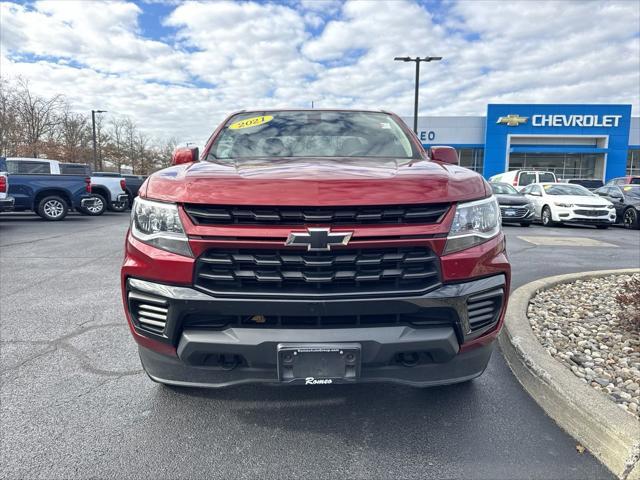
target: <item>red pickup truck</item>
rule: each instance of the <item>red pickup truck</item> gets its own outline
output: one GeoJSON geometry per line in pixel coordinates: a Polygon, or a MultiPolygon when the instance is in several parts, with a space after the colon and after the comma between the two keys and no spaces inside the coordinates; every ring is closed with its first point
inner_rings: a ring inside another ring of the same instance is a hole
{"type": "Polygon", "coordinates": [[[142,186],[133,206],[121,279],[125,312],[145,370],[152,379],[163,384],[212,387],[249,383],[302,384],[309,385],[381,381],[423,386],[469,381],[485,370],[503,321],[509,290],[510,272],[498,205],[488,184],[478,174],[457,165],[456,151],[449,147],[432,147],[429,153],[397,115],[379,111],[311,110],[245,111],[231,115],[214,132],[200,156],[196,148],[174,152],[173,166],[152,174],[142,186]]]}

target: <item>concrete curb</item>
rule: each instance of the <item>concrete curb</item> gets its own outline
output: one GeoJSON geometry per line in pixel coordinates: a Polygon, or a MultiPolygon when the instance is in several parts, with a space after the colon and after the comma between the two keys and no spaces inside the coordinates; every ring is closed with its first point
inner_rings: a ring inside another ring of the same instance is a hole
{"type": "Polygon", "coordinates": [[[541,345],[532,331],[527,316],[529,300],[540,290],[545,290],[557,284],[572,282],[579,279],[607,276],[613,274],[640,273],[640,269],[625,269],[600,271],[554,276],[535,281],[518,288],[510,297],[504,328],[499,337],[499,342],[508,364],[518,380],[532,397],[557,424],[584,446],[619,478],[625,480],[640,480],[640,424],[611,401],[575,376],[568,368],[553,358],[541,345]]]}

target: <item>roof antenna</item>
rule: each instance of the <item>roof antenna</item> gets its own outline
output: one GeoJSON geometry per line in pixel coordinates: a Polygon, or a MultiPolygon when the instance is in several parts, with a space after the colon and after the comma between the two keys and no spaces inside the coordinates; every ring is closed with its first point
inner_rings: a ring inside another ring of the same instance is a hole
{"type": "Polygon", "coordinates": [[[312,99],[311,103],[311,107],[313,110],[314,106],[314,102],[312,99]]]}

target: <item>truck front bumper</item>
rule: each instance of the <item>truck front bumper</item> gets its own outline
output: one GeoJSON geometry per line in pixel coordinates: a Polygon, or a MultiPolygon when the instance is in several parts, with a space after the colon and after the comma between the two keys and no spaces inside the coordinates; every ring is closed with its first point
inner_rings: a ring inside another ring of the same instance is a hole
{"type": "Polygon", "coordinates": [[[300,379],[288,382],[278,376],[278,347],[283,344],[307,345],[330,344],[356,344],[360,350],[360,368],[358,378],[343,382],[393,382],[417,386],[431,386],[466,381],[479,375],[484,371],[492,353],[494,340],[501,326],[507,297],[507,281],[503,274],[461,283],[447,284],[420,296],[327,300],[217,298],[192,288],[168,285],[131,278],[126,280],[125,301],[131,328],[138,343],[142,364],[151,378],[162,383],[206,387],[220,387],[246,383],[298,383],[300,379]],[[489,294],[494,308],[488,321],[473,327],[473,302],[481,302],[484,309],[489,294]]]}

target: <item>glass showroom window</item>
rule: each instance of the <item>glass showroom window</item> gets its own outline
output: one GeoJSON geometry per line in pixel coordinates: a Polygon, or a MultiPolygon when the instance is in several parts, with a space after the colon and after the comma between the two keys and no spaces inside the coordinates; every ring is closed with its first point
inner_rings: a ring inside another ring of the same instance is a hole
{"type": "Polygon", "coordinates": [[[631,175],[633,176],[640,175],[640,150],[636,149],[629,149],[628,154],[627,160],[626,175],[631,175]]]}
{"type": "Polygon", "coordinates": [[[483,170],[484,149],[476,148],[471,149],[458,149],[459,161],[459,165],[468,168],[478,173],[482,174],[483,170]]]}

